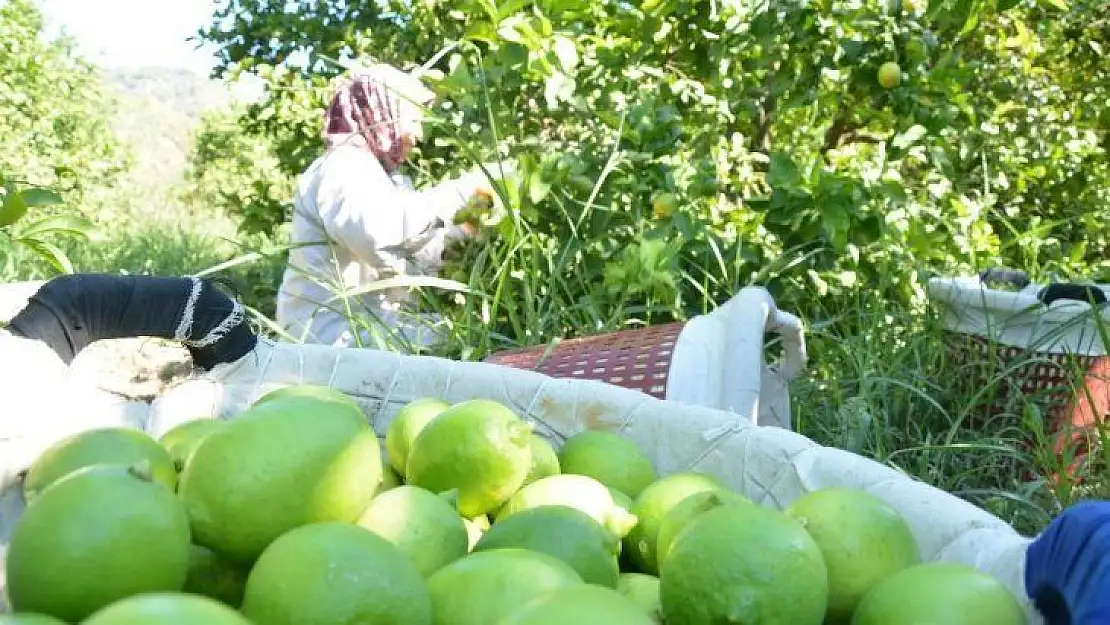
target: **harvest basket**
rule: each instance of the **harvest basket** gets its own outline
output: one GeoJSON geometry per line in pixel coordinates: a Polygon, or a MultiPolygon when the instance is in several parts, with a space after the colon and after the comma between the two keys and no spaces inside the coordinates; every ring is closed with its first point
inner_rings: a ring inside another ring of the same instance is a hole
{"type": "Polygon", "coordinates": [[[1099,426],[1110,413],[1110,309],[1107,305],[1110,285],[1033,284],[1022,271],[992,270],[971,278],[933,278],[928,285],[929,298],[943,312],[949,349],[954,359],[968,372],[968,382],[983,389],[994,381],[994,392],[988,397],[980,417],[995,417],[1008,411],[1007,400],[1019,394],[1040,408],[1045,417],[1045,430],[1053,442],[1053,451],[1067,467],[1062,477],[1077,481],[1080,468],[1100,442],[1099,426]],[[992,283],[1002,283],[1016,290],[992,288],[992,283]]]}
{"type": "MultiPolygon", "coordinates": [[[[47,344],[0,330],[0,367],[26,374],[4,389],[8,417],[0,421],[0,557],[22,512],[21,474],[43,449],[73,432],[108,426],[135,427],[157,438],[178,424],[200,418],[232,419],[265,393],[294,384],[324,385],[342,391],[358,403],[375,431],[382,436],[400,408],[417,397],[438,396],[452,403],[480,397],[501,402],[535,425],[535,432],[557,447],[584,428],[612,431],[630,439],[648,454],[660,475],[684,471],[705,471],[758,504],[781,510],[803,494],[824,488],[843,487],[866,491],[888,503],[906,519],[926,561],[961,562],[995,576],[1016,596],[1033,625],[1045,623],[1031,595],[1040,595],[1047,575],[1053,590],[1079,587],[1090,596],[1110,595],[1106,580],[1080,572],[1078,580],[1069,577],[1076,554],[1060,555],[1061,531],[1032,539],[1019,535],[1009,524],[970,503],[859,455],[821,445],[785,428],[756,425],[759,393],[745,393],[731,411],[655,398],[647,394],[594,380],[552,377],[538,372],[495,365],[329,346],[284,344],[258,338],[236,358],[209,367],[165,392],[140,411],[101,402],[79,388],[69,388],[63,362],[47,344]],[[1059,580],[1050,577],[1045,561],[1065,561],[1059,580]],[[27,364],[37,367],[38,384],[31,384],[27,364]]],[[[1092,548],[1084,556],[1084,566],[1110,567],[1110,550],[1092,548]]],[[[1075,619],[1053,623],[1096,623],[1073,612],[1075,619]]],[[[1072,516],[1062,523],[1072,528],[1083,524],[1072,516]]],[[[1065,593],[1063,600],[1069,609],[1075,593],[1065,593]]]]}
{"type": "Polygon", "coordinates": [[[556,343],[494,353],[485,359],[486,363],[539,372],[552,378],[594,380],[641,392],[656,398],[728,410],[750,404],[753,392],[757,397],[754,421],[760,425],[772,425],[791,429],[792,424],[788,391],[790,381],[804,369],[807,357],[802,322],[795,316],[778,309],[765,289],[748,286],[716,310],[685,323],[678,322],[563,340],[556,343]],[[769,333],[778,337],[782,345],[782,357],[775,363],[765,363],[765,336],[769,333]]]}

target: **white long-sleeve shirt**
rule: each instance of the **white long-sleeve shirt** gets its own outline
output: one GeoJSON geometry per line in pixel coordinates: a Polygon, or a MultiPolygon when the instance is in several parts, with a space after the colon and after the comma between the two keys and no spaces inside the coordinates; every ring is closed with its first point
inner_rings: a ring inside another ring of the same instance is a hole
{"type": "Polygon", "coordinates": [[[307,342],[349,346],[355,344],[355,336],[361,333],[365,345],[367,333],[362,326],[350,327],[347,311],[373,325],[375,317],[389,327],[400,329],[410,341],[427,345],[435,339],[427,329],[397,313],[411,299],[407,288],[395,288],[358,295],[345,300],[335,295],[382,280],[401,276],[432,275],[440,269],[445,242],[463,235],[457,226],[446,226],[467,202],[481,178],[475,175],[464,176],[421,191],[413,190],[407,180],[390,177],[370,152],[357,146],[338,146],[316,160],[298,180],[292,224],[292,248],[277,300],[277,322],[290,334],[307,342]]]}

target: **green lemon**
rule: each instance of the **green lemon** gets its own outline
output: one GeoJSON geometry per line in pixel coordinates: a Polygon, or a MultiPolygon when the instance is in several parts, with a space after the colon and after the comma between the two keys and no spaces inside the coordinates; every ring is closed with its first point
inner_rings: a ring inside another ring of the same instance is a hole
{"type": "Polygon", "coordinates": [[[900,67],[896,62],[886,62],[881,65],[878,71],[878,81],[881,86],[886,89],[891,89],[897,86],[901,82],[902,74],[900,67]]]}
{"type": "Polygon", "coordinates": [[[223,604],[209,598],[183,593],[148,593],[125,598],[102,609],[80,625],[252,625],[243,615],[223,604]]]}
{"type": "Polygon", "coordinates": [[[13,612],[37,612],[75,623],[114,601],[139,593],[180,590],[187,579],[190,544],[189,523],[184,509],[171,491],[137,470],[115,465],[95,465],[72,472],[43,490],[32,504],[28,506],[14,527],[6,556],[7,592],[13,612]]]}
{"type": "Polygon", "coordinates": [[[186,593],[208,597],[237,609],[241,603],[248,572],[247,568],[231,562],[208,548],[193,544],[191,549],[189,567],[186,581],[182,589],[186,593]]]}
{"type": "Polygon", "coordinates": [[[189,513],[195,543],[206,546],[237,563],[249,564],[273,541],[290,530],[309,523],[328,521],[354,522],[370,502],[380,483],[382,466],[378,439],[359,409],[349,402],[295,396],[271,398],[240,414],[225,427],[211,433],[193,453],[180,477],[179,494],[189,513]]]}
{"type": "Polygon", "coordinates": [[[530,445],[532,461],[530,469],[524,481],[524,485],[532,483],[542,478],[561,473],[558,457],[551,445],[544,439],[533,433],[530,439],[530,445]]]}
{"type": "Polygon", "coordinates": [[[446,499],[418,487],[407,485],[392,489],[375,497],[358,520],[358,524],[392,543],[408,556],[425,579],[444,566],[468,553],[468,535],[466,527],[456,510],[446,499]]]}
{"type": "Polygon", "coordinates": [[[474,552],[440,569],[428,581],[432,602],[435,625],[490,625],[520,609],[531,601],[559,588],[584,584],[572,567],[552,556],[523,549],[510,548],[474,552]]]}
{"type": "Polygon", "coordinates": [[[305,399],[315,402],[321,401],[334,402],[346,407],[355,409],[362,415],[362,410],[352,397],[336,389],[327,386],[307,384],[295,384],[273,390],[265,394],[256,400],[252,406],[258,406],[273,402],[287,402],[305,399]]]}
{"type": "Polygon", "coordinates": [[[692,519],[674,541],[660,571],[660,599],[665,622],[687,625],[715,625],[719,623],[758,623],[762,625],[823,625],[828,602],[828,577],[819,547],[798,523],[786,514],[754,505],[725,505],[704,512],[692,519]]]}
{"type": "Polygon", "coordinates": [[[386,432],[385,441],[387,456],[392,467],[400,475],[405,475],[406,468],[409,452],[415,439],[427,424],[451,405],[438,398],[427,397],[413,400],[400,409],[391,422],[386,432]]]}
{"type": "Polygon", "coordinates": [[[636,517],[615,503],[609,489],[595,479],[586,476],[570,474],[561,474],[543,478],[520,489],[495,515],[495,524],[518,512],[542,506],[559,505],[567,506],[584,512],[619,538],[625,536],[636,523],[636,517]]]}
{"type": "Polygon", "coordinates": [[[657,625],[663,624],[659,590],[659,581],[657,577],[645,574],[632,572],[625,572],[620,575],[616,589],[620,593],[629,599],[651,618],[651,622],[657,625]]]}
{"type": "Polygon", "coordinates": [[[29,468],[23,484],[24,497],[30,504],[45,487],[75,470],[98,464],[114,464],[122,466],[131,466],[144,461],[153,480],[173,491],[177,482],[177,472],[169,452],[156,441],[140,430],[122,427],[110,427],[83,431],[65,438],[53,444],[42,453],[29,468]]]}
{"type": "Polygon", "coordinates": [[[497,522],[483,535],[474,548],[475,552],[504,548],[522,548],[554,556],[572,567],[585,582],[612,588],[616,586],[619,570],[617,559],[620,540],[587,514],[571,507],[553,505],[523,510],[497,522]]]}
{"type": "Polygon", "coordinates": [[[219,419],[209,418],[200,418],[190,421],[184,422],[172,428],[160,437],[157,441],[169,452],[178,473],[183,469],[188,458],[200,443],[211,433],[225,426],[227,422],[219,419]]]}
{"type": "Polygon", "coordinates": [[[458,490],[458,512],[469,518],[495,510],[520,488],[531,466],[530,438],[533,427],[500,403],[488,400],[470,400],[453,405],[427,424],[414,441],[409,453],[406,470],[407,483],[438,493],[450,490],[458,490]]]}
{"type": "Polygon", "coordinates": [[[664,562],[674,540],[681,530],[695,517],[709,510],[723,505],[738,504],[750,504],[749,500],[734,492],[726,490],[712,490],[693,494],[680,502],[667,512],[660,523],[657,539],[656,551],[658,563],[664,562]]]}
{"type": "Polygon", "coordinates": [[[643,612],[641,608],[624,596],[612,589],[587,584],[559,589],[532,602],[502,621],[500,625],[627,625],[655,625],[654,621],[643,612]]]}
{"type": "Polygon", "coordinates": [[[688,496],[701,492],[712,490],[727,490],[724,484],[711,475],[693,472],[683,472],[669,475],[661,478],[647,487],[635,498],[630,512],[637,517],[638,522],[624,538],[624,550],[625,556],[638,572],[656,575],[659,571],[656,556],[659,528],[666,513],[688,496]]]}
{"type": "Polygon", "coordinates": [[[831,488],[814,491],[799,497],[784,511],[799,521],[820,548],[829,573],[830,592],[828,617],[830,623],[848,623],[859,602],[876,584],[903,569],[921,562],[919,548],[908,524],[895,510],[878,498],[865,492],[847,489],[831,488]]]}
{"type": "Polygon", "coordinates": [[[583,475],[594,478],[606,486],[626,494],[634,499],[645,488],[658,478],[650,460],[642,450],[629,440],[613,432],[594,430],[585,430],[570,437],[559,450],[559,464],[563,473],[583,475]]]}
{"type": "Polygon", "coordinates": [[[431,608],[427,586],[415,567],[399,548],[368,530],[348,523],[327,522],[301,526],[283,535],[267,547],[250,571],[241,612],[253,622],[266,625],[333,625],[337,623],[389,623],[393,625],[428,625],[431,621],[431,608]]]}
{"type": "Polygon", "coordinates": [[[859,604],[851,621],[852,625],[917,625],[922,623],[944,625],[1023,625],[1027,622],[1024,611],[1012,593],[993,576],[964,564],[936,562],[916,565],[905,568],[875,585],[859,604]]]}
{"type": "Polygon", "coordinates": [[[15,614],[0,614],[0,625],[67,625],[65,622],[47,615],[32,613],[17,613],[15,614]]]}

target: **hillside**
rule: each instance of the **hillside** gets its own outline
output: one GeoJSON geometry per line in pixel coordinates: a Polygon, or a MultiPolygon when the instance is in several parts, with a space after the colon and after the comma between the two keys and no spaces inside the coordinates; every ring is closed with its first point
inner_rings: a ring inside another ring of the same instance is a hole
{"type": "Polygon", "coordinates": [[[170,107],[175,113],[190,119],[197,119],[205,111],[226,106],[232,101],[228,89],[219,83],[197,73],[183,69],[151,67],[132,69],[112,69],[104,71],[105,81],[123,94],[157,102],[170,107]]]}
{"type": "Polygon", "coordinates": [[[117,135],[132,147],[134,160],[132,180],[150,196],[166,198],[163,194],[179,181],[186,167],[196,125],[205,112],[229,106],[232,100],[229,90],[219,83],[199,74],[187,70],[168,68],[139,68],[135,69],[106,69],[103,74],[105,83],[117,92],[119,107],[114,126],[117,135]]]}

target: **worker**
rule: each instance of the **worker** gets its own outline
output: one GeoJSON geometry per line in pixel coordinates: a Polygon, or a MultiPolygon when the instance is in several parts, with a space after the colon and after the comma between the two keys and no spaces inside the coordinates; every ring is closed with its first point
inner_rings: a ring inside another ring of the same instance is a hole
{"type": "Polygon", "coordinates": [[[276,322],[297,340],[339,346],[420,348],[434,345],[441,337],[435,316],[414,311],[411,289],[402,285],[375,290],[372,285],[386,279],[435,275],[442,266],[444,247],[476,233],[474,224],[454,224],[458,212],[480,198],[492,199],[494,192],[488,177],[480,168],[427,189],[416,190],[399,169],[422,136],[423,111],[434,101],[434,95],[416,76],[386,64],[376,64],[352,72],[338,85],[324,116],[323,140],[326,149],[299,178],[295,195],[290,257],[277,298],[276,322]]]}

